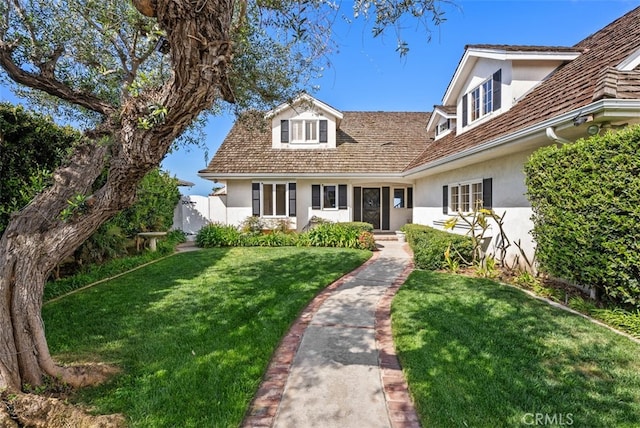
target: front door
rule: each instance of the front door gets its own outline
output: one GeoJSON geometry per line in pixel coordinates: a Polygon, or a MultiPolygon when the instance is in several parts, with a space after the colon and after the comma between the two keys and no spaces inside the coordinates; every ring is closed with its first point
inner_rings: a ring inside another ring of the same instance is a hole
{"type": "Polygon", "coordinates": [[[380,188],[363,188],[362,193],[362,221],[368,223],[372,224],[374,229],[380,229],[381,207],[381,199],[380,188]]]}

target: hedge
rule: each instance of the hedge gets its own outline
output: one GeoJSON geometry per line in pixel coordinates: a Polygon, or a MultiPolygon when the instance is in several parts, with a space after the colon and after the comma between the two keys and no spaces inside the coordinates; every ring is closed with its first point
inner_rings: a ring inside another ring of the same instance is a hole
{"type": "Polygon", "coordinates": [[[532,205],[534,228],[532,233],[537,244],[537,257],[542,271],[578,284],[595,287],[599,295],[615,302],[640,307],[640,127],[635,126],[618,132],[610,132],[558,147],[550,146],[536,151],[524,166],[529,199],[532,205]]]}
{"type": "Polygon", "coordinates": [[[428,226],[413,224],[407,224],[400,229],[406,233],[407,241],[411,247],[414,254],[414,263],[419,269],[434,270],[443,268],[445,263],[445,251],[451,246],[451,257],[457,259],[460,265],[464,265],[472,259],[473,245],[470,237],[455,234],[433,228],[428,226]]]}

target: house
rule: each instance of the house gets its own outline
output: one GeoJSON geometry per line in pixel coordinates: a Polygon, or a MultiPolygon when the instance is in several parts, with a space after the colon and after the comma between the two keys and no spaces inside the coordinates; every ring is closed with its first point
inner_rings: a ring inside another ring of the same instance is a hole
{"type": "MultiPolygon", "coordinates": [[[[519,241],[529,256],[535,247],[531,237],[531,210],[526,194],[523,165],[534,150],[547,145],[568,143],[582,137],[640,122],[640,7],[572,47],[552,46],[468,45],[441,101],[431,113],[343,112],[306,94],[261,116],[266,123],[264,127],[249,125],[252,121],[238,120],[207,168],[198,173],[201,177],[224,182],[227,192],[224,202],[226,223],[238,224],[249,216],[289,219],[292,227],[302,231],[314,216],[337,221],[367,221],[380,231],[395,230],[408,222],[441,227],[450,216],[472,211],[478,202],[504,216],[504,230],[511,241],[519,241]]],[[[499,245],[494,224],[490,245],[499,245]]],[[[512,246],[511,256],[518,252],[512,246]]]]}

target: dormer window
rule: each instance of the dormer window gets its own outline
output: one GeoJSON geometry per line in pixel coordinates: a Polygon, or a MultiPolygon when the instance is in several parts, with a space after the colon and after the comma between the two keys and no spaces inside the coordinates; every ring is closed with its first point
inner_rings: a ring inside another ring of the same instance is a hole
{"type": "Polygon", "coordinates": [[[485,116],[494,111],[500,109],[501,103],[501,70],[498,70],[489,78],[473,89],[462,97],[462,123],[463,127],[485,116]]]}
{"type": "Polygon", "coordinates": [[[436,136],[438,136],[450,130],[451,126],[451,121],[452,120],[448,119],[438,124],[436,128],[436,136]]]}
{"type": "Polygon", "coordinates": [[[328,120],[308,119],[293,119],[291,120],[281,120],[281,143],[302,144],[309,144],[326,143],[328,140],[328,120]]]}

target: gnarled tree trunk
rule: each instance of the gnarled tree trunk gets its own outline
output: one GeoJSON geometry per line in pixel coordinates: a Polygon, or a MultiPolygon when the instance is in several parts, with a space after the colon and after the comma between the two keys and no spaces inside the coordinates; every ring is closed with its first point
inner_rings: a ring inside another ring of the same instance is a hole
{"type": "MultiPolygon", "coordinates": [[[[193,2],[189,0],[158,0],[152,3],[160,26],[166,30],[174,74],[165,86],[128,99],[119,110],[92,99],[74,100],[80,104],[103,114],[106,118],[99,128],[88,134],[86,143],[77,148],[70,162],[55,172],[53,185],[12,218],[0,241],[0,389],[19,390],[24,383],[40,385],[45,374],[57,377],[75,387],[93,383],[102,377],[77,367],[61,367],[52,360],[46,341],[41,314],[43,292],[46,279],[57,264],[70,255],[104,222],[134,201],[135,188],[146,173],[159,164],[172,143],[203,110],[211,107],[215,99],[233,100],[226,76],[232,53],[231,36],[235,3],[231,0],[214,0],[193,2]],[[140,129],[138,119],[150,115],[149,105],[163,106],[167,112],[164,122],[156,124],[149,129],[140,129]],[[75,195],[88,195],[83,209],[66,216],[61,215],[75,195]],[[106,184],[89,196],[94,183],[106,166],[109,172],[106,184]]],[[[47,81],[51,76],[26,73],[13,66],[9,51],[0,50],[0,62],[12,79],[62,97],[64,93],[54,84],[47,81]]]]}

